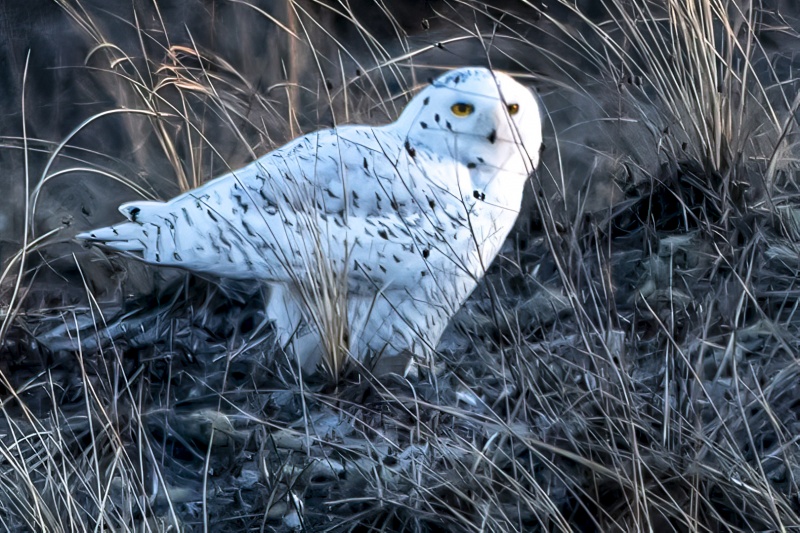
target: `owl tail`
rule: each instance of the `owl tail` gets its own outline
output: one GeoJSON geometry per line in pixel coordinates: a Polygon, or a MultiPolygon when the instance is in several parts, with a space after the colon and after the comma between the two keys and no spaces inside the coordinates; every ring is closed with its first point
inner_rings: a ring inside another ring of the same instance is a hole
{"type": "Polygon", "coordinates": [[[95,243],[147,262],[157,264],[170,264],[175,250],[174,239],[170,238],[169,222],[164,216],[163,212],[167,204],[160,202],[133,202],[121,205],[119,210],[130,222],[115,225],[78,234],[77,239],[91,243],[95,243]]]}

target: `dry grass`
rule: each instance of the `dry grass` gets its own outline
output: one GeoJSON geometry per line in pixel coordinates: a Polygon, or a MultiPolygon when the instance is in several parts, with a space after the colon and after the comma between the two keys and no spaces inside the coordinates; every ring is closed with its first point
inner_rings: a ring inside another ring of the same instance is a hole
{"type": "MultiPolygon", "coordinates": [[[[86,66],[77,70],[113,106],[88,112],[59,139],[4,138],[0,152],[26,154],[18,178],[26,184],[18,252],[5,260],[0,281],[0,389],[0,525],[34,531],[452,530],[461,531],[791,531],[800,526],[797,474],[800,470],[798,249],[796,90],[793,50],[800,25],[783,10],[749,2],[610,0],[583,11],[575,3],[435,2],[417,15],[382,3],[289,2],[265,7],[237,1],[178,24],[165,4],[117,14],[63,1],[63,13],[85,36],[86,66]],[[220,284],[98,255],[70,243],[73,227],[100,226],[122,199],[172,196],[310,129],[338,122],[380,122],[397,114],[412,87],[445,64],[490,63],[532,80],[549,112],[547,148],[511,251],[498,260],[441,343],[437,364],[413,376],[380,378],[348,365],[343,275],[321,257],[322,241],[308,248],[309,276],[303,295],[325,350],[322,376],[303,380],[298,369],[270,347],[260,288],[220,284]],[[67,225],[54,215],[73,189],[110,209],[75,215],[67,225]],[[117,153],[104,142],[114,132],[117,153]]],[[[23,112],[34,106],[29,70],[23,112]]]]}

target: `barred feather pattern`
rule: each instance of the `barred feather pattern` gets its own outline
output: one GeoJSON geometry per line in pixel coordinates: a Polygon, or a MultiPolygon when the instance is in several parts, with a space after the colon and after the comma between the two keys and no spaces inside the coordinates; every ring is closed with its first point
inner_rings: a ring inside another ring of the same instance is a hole
{"type": "Polygon", "coordinates": [[[358,358],[369,352],[431,354],[448,322],[476,286],[499,251],[519,213],[524,185],[537,163],[542,140],[540,108],[532,92],[505,74],[482,68],[464,68],[447,72],[411,99],[397,121],[383,126],[348,125],[307,134],[243,167],[165,202],[130,202],[119,207],[127,222],[79,234],[78,239],[95,243],[152,264],[181,268],[222,277],[263,280],[274,289],[267,311],[278,330],[278,342],[287,343],[309,322],[308,304],[302,296],[303,283],[319,272],[320,262],[346,280],[351,352],[358,358]]]}

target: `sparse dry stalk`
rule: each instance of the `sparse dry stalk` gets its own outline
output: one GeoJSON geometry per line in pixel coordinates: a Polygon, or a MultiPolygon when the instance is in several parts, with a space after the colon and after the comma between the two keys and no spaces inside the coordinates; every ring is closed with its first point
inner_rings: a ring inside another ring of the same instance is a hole
{"type": "MultiPolygon", "coordinates": [[[[339,383],[342,373],[350,356],[350,327],[348,309],[348,300],[347,273],[338,268],[326,255],[321,241],[317,240],[313,244],[312,256],[307,260],[308,277],[298,281],[298,286],[301,287],[302,297],[312,324],[320,340],[320,345],[323,350],[321,363],[332,384],[339,383]]],[[[322,239],[322,234],[318,232],[317,235],[322,239]]]]}
{"type": "MultiPolygon", "coordinates": [[[[608,24],[598,25],[586,20],[588,29],[599,37],[604,46],[598,47],[577,36],[576,45],[610,80],[635,81],[629,85],[641,92],[638,97],[656,104],[665,114],[666,123],[669,132],[681,132],[686,141],[670,148],[671,155],[682,158],[680,151],[722,176],[733,174],[748,157],[766,157],[753,151],[752,135],[756,132],[777,139],[783,127],[766,88],[755,70],[754,54],[763,52],[756,33],[758,7],[747,1],[721,0],[610,0],[606,5],[610,12],[617,14],[608,24]]],[[[580,17],[586,17],[572,2],[561,3],[580,17]]],[[[657,122],[653,120],[654,127],[665,128],[657,122]]],[[[565,27],[564,35],[571,35],[565,27]]]]}

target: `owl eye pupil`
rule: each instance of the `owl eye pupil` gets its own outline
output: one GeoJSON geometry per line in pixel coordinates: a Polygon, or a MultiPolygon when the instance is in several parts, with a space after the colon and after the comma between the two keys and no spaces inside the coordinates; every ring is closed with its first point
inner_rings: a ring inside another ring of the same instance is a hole
{"type": "Polygon", "coordinates": [[[474,106],[467,103],[460,102],[455,104],[451,107],[451,110],[455,116],[460,117],[465,117],[471,114],[474,110],[474,106]]]}
{"type": "Polygon", "coordinates": [[[507,107],[508,113],[513,116],[519,112],[519,104],[513,103],[515,104],[508,104],[507,107]]]}

